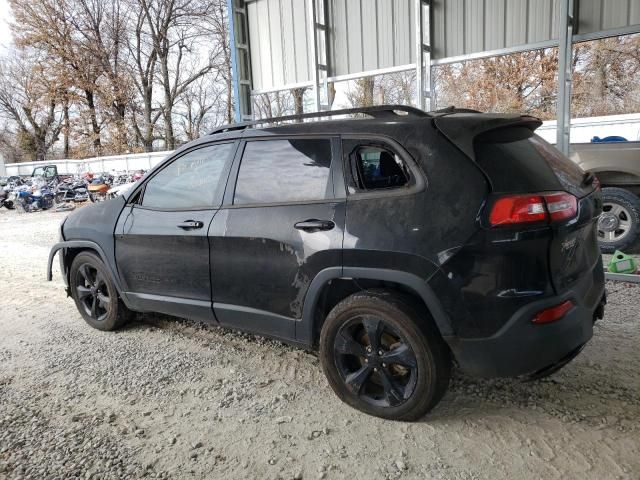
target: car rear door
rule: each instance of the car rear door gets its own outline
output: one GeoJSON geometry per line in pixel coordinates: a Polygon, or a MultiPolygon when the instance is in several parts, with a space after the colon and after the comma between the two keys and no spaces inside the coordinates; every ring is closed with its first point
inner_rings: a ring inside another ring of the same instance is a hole
{"type": "Polygon", "coordinates": [[[245,141],[241,146],[229,182],[223,207],[213,220],[211,231],[213,297],[215,314],[220,323],[226,326],[258,332],[285,339],[295,339],[297,321],[301,319],[304,300],[309,285],[319,271],[329,267],[342,267],[342,246],[345,216],[345,202],[338,139],[327,137],[268,138],[245,141]]]}
{"type": "Polygon", "coordinates": [[[134,303],[135,310],[154,311],[207,321],[215,320],[212,310],[208,232],[212,220],[218,211],[232,160],[237,144],[233,142],[201,145],[180,153],[176,157],[150,176],[132,197],[120,217],[116,229],[116,258],[118,270],[128,298],[134,303]]]}

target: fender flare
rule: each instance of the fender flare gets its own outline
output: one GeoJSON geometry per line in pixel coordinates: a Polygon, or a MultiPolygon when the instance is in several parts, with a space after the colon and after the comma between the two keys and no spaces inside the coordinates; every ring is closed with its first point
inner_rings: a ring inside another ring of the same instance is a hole
{"type": "Polygon", "coordinates": [[[428,285],[428,281],[408,272],[379,268],[351,267],[330,267],[319,272],[311,283],[305,297],[301,321],[296,326],[296,340],[307,345],[312,345],[314,340],[314,313],[322,288],[331,280],[341,278],[352,278],[388,281],[400,284],[414,292],[422,299],[429,310],[443,338],[451,337],[455,334],[448,316],[432,288],[428,285]]]}
{"type": "MultiPolygon", "coordinates": [[[[112,280],[120,297],[124,300],[126,305],[128,303],[118,277],[117,272],[115,272],[104,251],[100,245],[92,241],[84,240],[70,240],[57,243],[52,247],[48,257],[47,270],[47,281],[52,281],[53,276],[52,271],[52,264],[55,256],[60,250],[64,250],[70,248],[78,248],[94,250],[99,256],[111,274],[112,280]]],[[[63,262],[63,256],[60,259],[62,266],[63,262]]],[[[65,273],[63,268],[63,270],[63,276],[65,273]]],[[[66,278],[64,283],[67,283],[66,278]]]]}

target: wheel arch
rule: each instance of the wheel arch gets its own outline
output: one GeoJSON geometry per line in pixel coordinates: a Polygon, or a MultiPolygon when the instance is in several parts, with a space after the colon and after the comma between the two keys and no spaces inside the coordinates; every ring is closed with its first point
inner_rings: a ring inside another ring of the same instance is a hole
{"type": "MultiPolygon", "coordinates": [[[[336,280],[351,281],[357,285],[360,280],[383,282],[390,289],[401,289],[421,301],[430,313],[442,337],[446,338],[455,335],[449,318],[437,296],[426,280],[408,272],[379,268],[351,267],[332,267],[322,270],[311,283],[304,300],[302,319],[296,326],[296,338],[299,342],[313,346],[317,343],[320,328],[325,320],[324,316],[319,314],[320,303],[325,295],[331,288],[332,282],[336,280]]],[[[346,289],[341,299],[356,291],[350,292],[346,289]]]]}
{"type": "Polygon", "coordinates": [[[47,267],[47,280],[51,282],[53,277],[52,270],[52,265],[55,255],[60,251],[60,259],[62,274],[64,275],[65,283],[69,286],[69,271],[74,258],[80,253],[87,251],[96,254],[102,261],[108,270],[118,293],[127,306],[128,304],[118,276],[111,262],[109,262],[107,256],[102,248],[98,243],[87,240],[70,240],[57,243],[52,248],[50,252],[47,267]]]}

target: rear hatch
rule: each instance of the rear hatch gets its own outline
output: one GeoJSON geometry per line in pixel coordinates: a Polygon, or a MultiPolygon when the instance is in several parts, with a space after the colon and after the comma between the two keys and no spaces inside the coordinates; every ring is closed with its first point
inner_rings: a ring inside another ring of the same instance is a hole
{"type": "MultiPolygon", "coordinates": [[[[550,275],[556,292],[561,293],[573,287],[580,279],[593,278],[591,274],[601,261],[600,253],[597,243],[597,220],[602,208],[601,196],[596,180],[556,149],[533,132],[542,123],[533,117],[507,115],[455,114],[436,118],[435,123],[442,133],[472,158],[485,173],[491,185],[491,197],[487,203],[489,209],[499,198],[508,198],[523,194],[539,194],[546,204],[547,218],[540,222],[550,226],[552,234],[549,243],[549,261],[550,275]],[[561,215],[555,219],[552,213],[554,201],[559,198],[575,202],[575,212],[565,218],[561,215]],[[565,192],[576,198],[563,196],[561,192],[565,192]]],[[[503,228],[528,228],[528,225],[511,225],[503,228]]],[[[531,228],[541,226],[533,222],[531,228]]]]}

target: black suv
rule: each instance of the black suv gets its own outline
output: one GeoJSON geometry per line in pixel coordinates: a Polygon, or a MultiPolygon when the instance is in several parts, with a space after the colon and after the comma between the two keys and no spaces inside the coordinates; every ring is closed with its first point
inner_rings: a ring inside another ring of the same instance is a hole
{"type": "Polygon", "coordinates": [[[602,203],[598,182],[533,133],[542,122],[529,116],[482,113],[452,109],[430,113],[408,107],[384,106],[287,117],[226,126],[179,149],[154,169],[125,196],[73,212],[61,226],[61,240],[51,251],[48,268],[58,250],[68,291],[86,322],[101,330],[115,330],[135,312],[159,312],[261,334],[319,351],[324,372],[337,395],[355,408],[387,419],[416,420],[435,406],[447,389],[452,362],[471,375],[488,377],[550,374],[573,358],[591,337],[593,322],[604,314],[604,275],[595,229],[602,203]],[[343,116],[310,123],[305,117],[343,116]]]}

